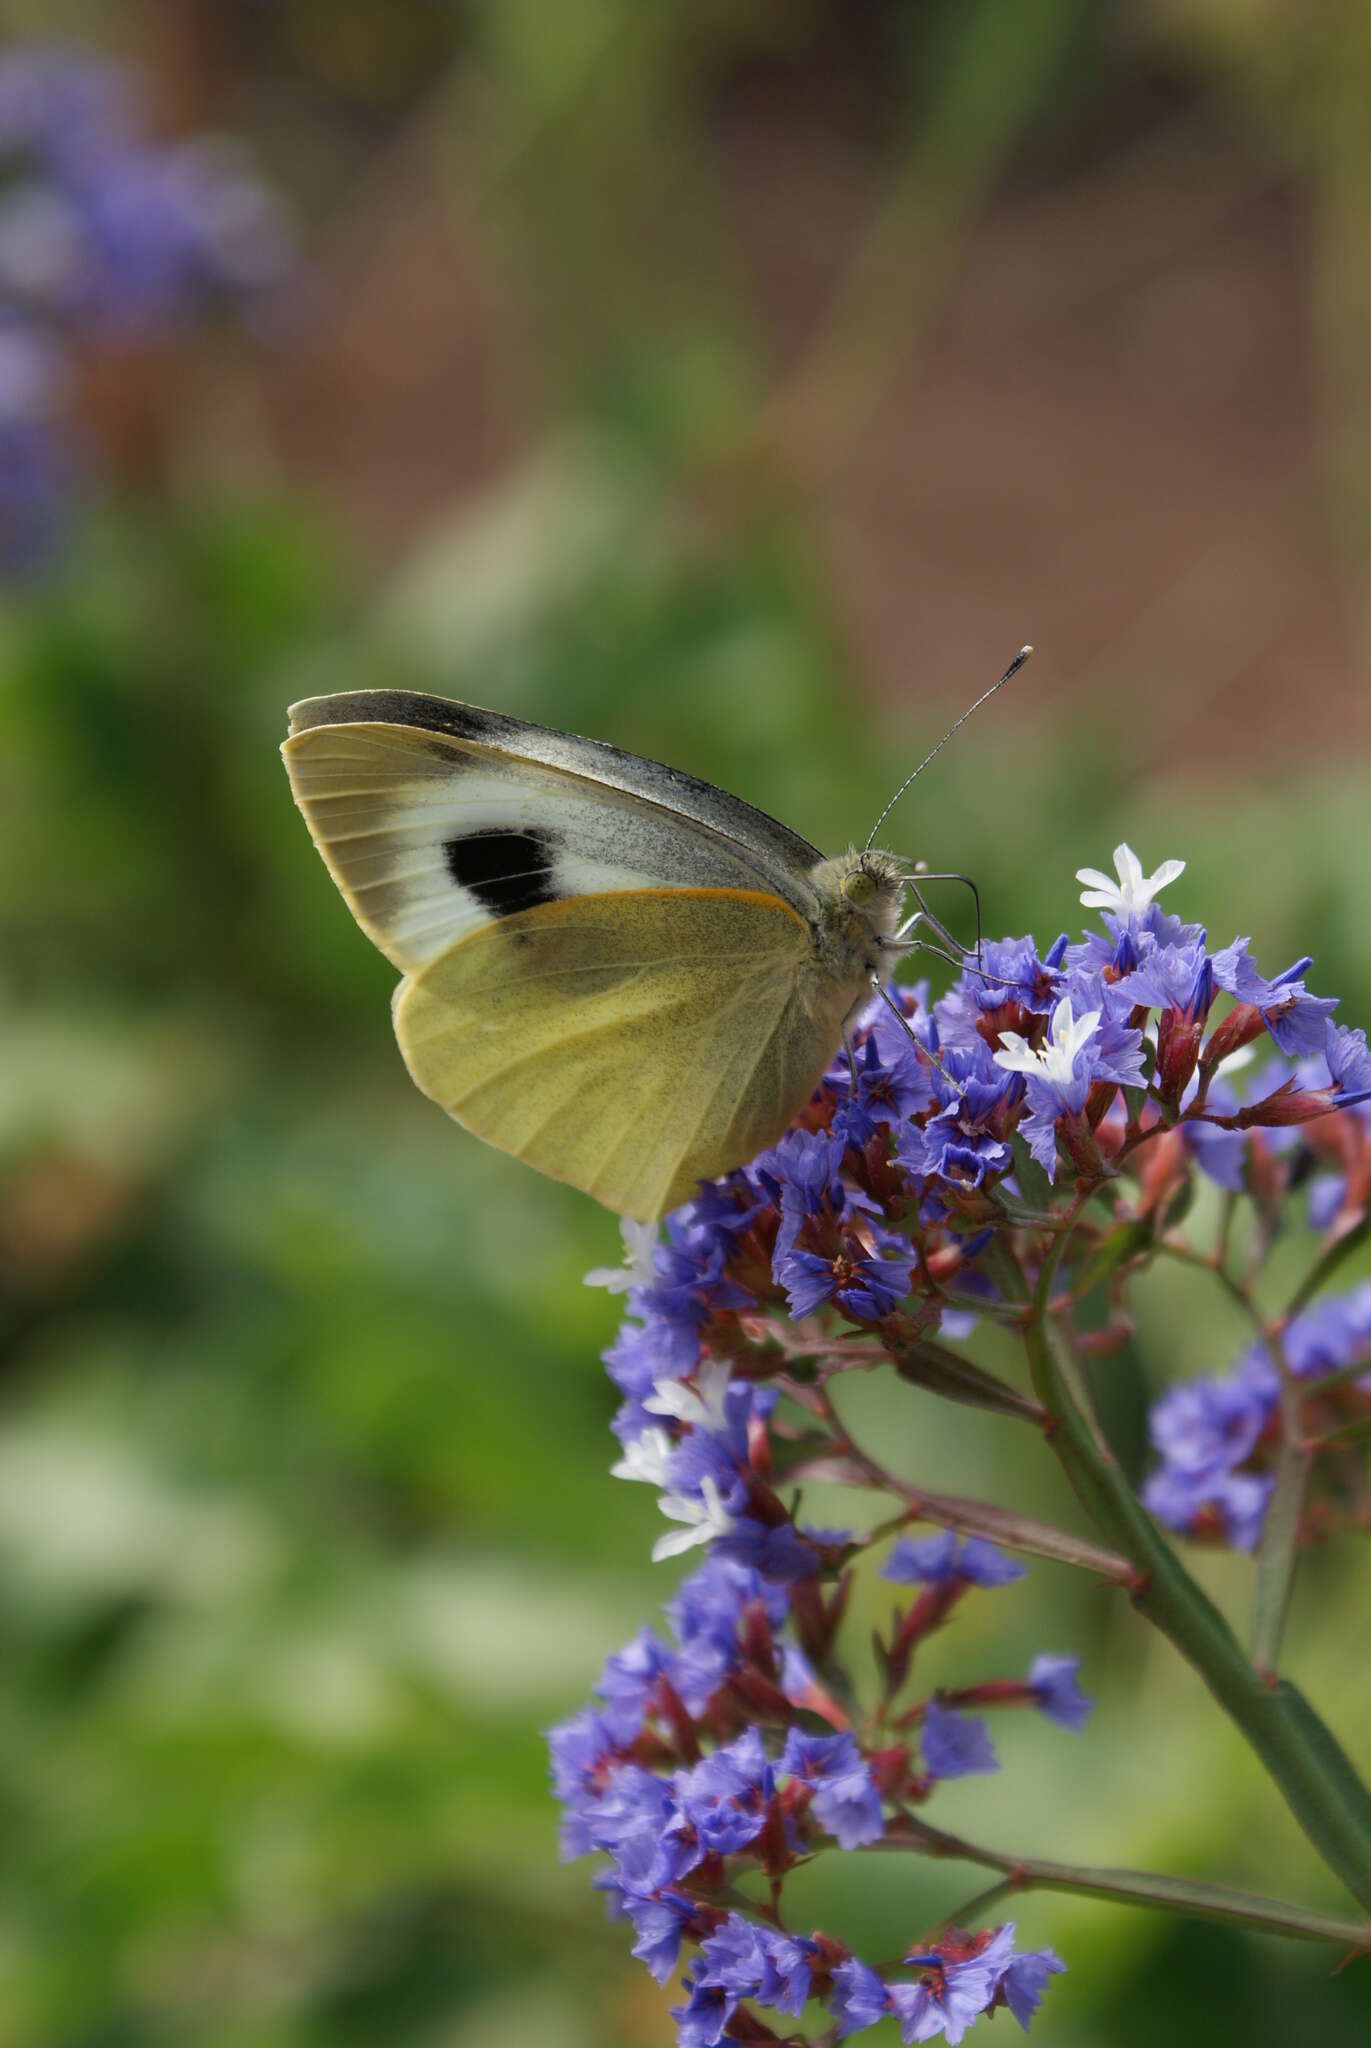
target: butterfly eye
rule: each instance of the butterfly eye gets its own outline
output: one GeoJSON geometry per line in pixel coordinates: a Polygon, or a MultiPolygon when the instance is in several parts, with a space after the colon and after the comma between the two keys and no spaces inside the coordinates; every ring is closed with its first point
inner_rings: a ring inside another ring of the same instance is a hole
{"type": "Polygon", "coordinates": [[[865,870],[858,868],[844,876],[840,885],[842,893],[849,902],[858,904],[868,901],[876,893],[877,885],[875,881],[865,870]]]}

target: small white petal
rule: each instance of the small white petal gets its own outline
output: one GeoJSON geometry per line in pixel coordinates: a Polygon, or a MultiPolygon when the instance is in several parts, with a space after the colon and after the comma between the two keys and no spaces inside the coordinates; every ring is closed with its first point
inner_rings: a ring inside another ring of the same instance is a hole
{"type": "Polygon", "coordinates": [[[614,1295],[626,1292],[633,1283],[632,1275],[623,1267],[599,1267],[588,1270],[583,1276],[583,1285],[601,1288],[614,1295]]]}
{"type": "Polygon", "coordinates": [[[1000,1035],[1001,1048],[992,1055],[993,1061],[1008,1071],[1029,1074],[1038,1071],[1039,1057],[1021,1034],[1004,1030],[1000,1035]]]}
{"type": "Polygon", "coordinates": [[[625,1446],[623,1457],[611,1467],[611,1476],[663,1486],[667,1483],[669,1476],[669,1462],[674,1446],[668,1432],[654,1427],[644,1431],[642,1435],[625,1446]]]}
{"type": "Polygon", "coordinates": [[[1113,858],[1121,889],[1126,896],[1142,886],[1143,878],[1141,862],[1125,841],[1115,848],[1113,858]]]}
{"type": "Polygon", "coordinates": [[[621,1237],[624,1249],[624,1263],[616,1268],[598,1267],[584,1274],[584,1284],[604,1288],[613,1295],[626,1293],[633,1287],[650,1284],[654,1276],[653,1256],[658,1240],[658,1226],[654,1223],[642,1223],[632,1218],[622,1218],[620,1224],[621,1237]]]}
{"type": "Polygon", "coordinates": [[[726,1511],[715,1480],[707,1476],[701,1483],[701,1499],[679,1494],[665,1494],[658,1499],[659,1510],[669,1519],[687,1525],[683,1529],[667,1533],[658,1539],[651,1553],[654,1562],[729,1533],[734,1526],[734,1518],[726,1511]]]}
{"type": "Polygon", "coordinates": [[[1018,1034],[1006,1031],[1000,1035],[1004,1050],[992,1054],[994,1062],[1009,1071],[1038,1076],[1057,1085],[1066,1085],[1073,1079],[1075,1056],[1094,1034],[1102,1013],[1095,1011],[1074,1019],[1069,997],[1062,996],[1053,1012],[1047,1041],[1036,1051],[1018,1034]]]}
{"type": "Polygon", "coordinates": [[[1085,908],[1106,910],[1117,915],[1136,915],[1146,910],[1156,895],[1184,872],[1185,863],[1174,859],[1163,861],[1151,876],[1144,876],[1141,863],[1131,848],[1124,841],[1113,850],[1117,882],[1092,867],[1077,870],[1077,879],[1089,885],[1079,900],[1085,908]]]}
{"type": "Polygon", "coordinates": [[[666,1415],[695,1427],[717,1432],[725,1427],[726,1419],[724,1401],[731,1377],[728,1365],[709,1359],[696,1373],[698,1391],[677,1380],[665,1378],[655,1381],[653,1394],[644,1401],[644,1406],[650,1413],[666,1415]]]}
{"type": "Polygon", "coordinates": [[[696,1546],[708,1543],[712,1538],[713,1533],[705,1523],[697,1526],[669,1531],[660,1536],[653,1545],[650,1555],[652,1562],[660,1562],[681,1554],[696,1546]]]}

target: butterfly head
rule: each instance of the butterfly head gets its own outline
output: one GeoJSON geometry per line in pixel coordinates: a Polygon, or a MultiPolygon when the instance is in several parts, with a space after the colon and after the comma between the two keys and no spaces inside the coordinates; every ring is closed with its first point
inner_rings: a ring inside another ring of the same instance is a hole
{"type": "Polygon", "coordinates": [[[821,896],[828,899],[841,920],[879,940],[888,938],[898,924],[907,884],[907,866],[896,856],[876,848],[852,849],[823,865],[813,876],[821,896]]]}

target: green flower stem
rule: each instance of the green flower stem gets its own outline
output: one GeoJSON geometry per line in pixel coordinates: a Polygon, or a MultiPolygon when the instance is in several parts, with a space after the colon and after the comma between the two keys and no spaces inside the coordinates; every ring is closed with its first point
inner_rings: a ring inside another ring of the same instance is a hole
{"type": "Polygon", "coordinates": [[[1305,1306],[1350,1255],[1363,1244],[1371,1233],[1371,1212],[1354,1225],[1328,1243],[1292,1296],[1285,1313],[1287,1320],[1305,1306]]]}
{"type": "Polygon", "coordinates": [[[1247,1658],[1223,1615],[1186,1571],[1141,1505],[1106,1444],[1102,1444],[1075,1394],[1067,1339],[1047,1314],[1066,1233],[1051,1245],[1033,1294],[1034,1317],[1023,1333],[1036,1395],[1055,1421],[1049,1440],[1085,1510],[1105,1538],[1132,1561],[1138,1576],[1134,1606],[1164,1633],[1197,1672],[1254,1749],[1313,1845],[1361,1904],[1371,1911],[1371,1796],[1329,1730],[1290,1683],[1259,1672],[1247,1658]]]}
{"type": "Polygon", "coordinates": [[[1301,1519],[1312,1457],[1303,1439],[1300,1392],[1286,1356],[1280,1333],[1273,1327],[1266,1342],[1279,1371],[1282,1436],[1277,1462],[1274,1487],[1268,1504],[1256,1565],[1251,1659],[1263,1676],[1274,1679],[1298,1562],[1301,1519]]]}
{"type": "Polygon", "coordinates": [[[902,1479],[885,1468],[853,1440],[827,1389],[813,1390],[815,1402],[830,1426],[832,1450],[790,1468],[786,1479],[878,1489],[905,1502],[901,1523],[924,1521],[964,1534],[984,1537],[1009,1549],[1077,1566],[1133,1591],[1139,1582],[1129,1557],[1102,1547],[1078,1535],[998,1505],[927,1490],[902,1479]]]}
{"type": "Polygon", "coordinates": [[[1141,1871],[1069,1865],[1032,1857],[1019,1857],[972,1843],[907,1814],[893,1820],[884,1835],[870,1846],[871,1851],[913,1851],[938,1858],[970,1862],[1005,1874],[1004,1881],[972,1900],[961,1912],[979,1911],[1009,1893],[1038,1889],[1055,1891],[1245,1925],[1290,1938],[1333,1944],[1350,1952],[1371,1953],[1371,1926],[1310,1911],[1302,1907],[1231,1888],[1141,1871]]]}
{"type": "Polygon", "coordinates": [[[1014,1876],[1009,1876],[980,1891],[934,1923],[926,1937],[911,1946],[918,1948],[927,1946],[953,1929],[969,1929],[977,1921],[987,1917],[992,1908],[1024,1888],[1014,1876]]]}

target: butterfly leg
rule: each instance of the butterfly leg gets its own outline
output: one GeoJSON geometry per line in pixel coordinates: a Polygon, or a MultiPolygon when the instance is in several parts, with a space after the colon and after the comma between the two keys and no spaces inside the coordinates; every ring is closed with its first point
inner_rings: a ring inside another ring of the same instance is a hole
{"type": "Polygon", "coordinates": [[[934,916],[921,909],[906,919],[889,940],[882,942],[884,948],[903,954],[916,951],[930,952],[962,971],[971,972],[979,971],[969,965],[970,955],[934,916]],[[936,940],[922,939],[911,935],[924,926],[936,934],[936,940]]]}
{"type": "MultiPolygon", "coordinates": [[[[933,1063],[959,1097],[965,1095],[965,1090],[946,1069],[938,1052],[919,1039],[901,1008],[878,973],[873,971],[870,978],[873,989],[895,1017],[915,1048],[933,1063]]],[[[910,949],[933,951],[943,958],[949,958],[940,948],[925,942],[913,941],[910,949]]]]}
{"type": "Polygon", "coordinates": [[[901,924],[885,946],[903,953],[920,950],[930,952],[967,974],[975,975],[988,985],[995,984],[1007,988],[1019,986],[1010,979],[983,970],[978,946],[973,960],[972,950],[963,946],[926,907],[921,907],[901,924]],[[911,936],[921,927],[931,930],[939,943],[911,936]]]}
{"type": "Polygon", "coordinates": [[[964,960],[975,956],[979,961],[979,939],[977,950],[964,946],[929,908],[917,886],[911,882],[908,886],[920,907],[896,930],[895,938],[902,939],[922,925],[932,931],[941,943],[964,960]]]}
{"type": "Polygon", "coordinates": [[[910,889],[923,910],[928,909],[918,885],[929,882],[955,882],[968,887],[971,891],[975,908],[977,932],[975,951],[978,965],[981,957],[983,928],[981,902],[978,887],[971,877],[959,873],[947,872],[932,873],[918,868],[910,889]]]}
{"type": "Polygon", "coordinates": [[[858,1073],[855,1054],[848,1028],[844,1025],[842,1035],[843,1045],[849,1069],[851,1091],[854,1101],[858,1092],[858,1073]]]}

